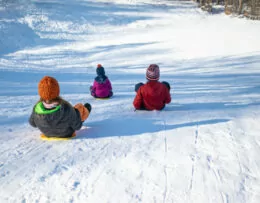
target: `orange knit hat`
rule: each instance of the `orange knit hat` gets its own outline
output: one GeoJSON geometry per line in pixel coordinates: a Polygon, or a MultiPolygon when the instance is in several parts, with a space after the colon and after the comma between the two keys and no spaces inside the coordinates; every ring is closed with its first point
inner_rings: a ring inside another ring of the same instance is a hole
{"type": "Polygon", "coordinates": [[[45,100],[50,100],[54,99],[58,97],[60,92],[58,81],[54,78],[49,76],[44,76],[40,81],[38,85],[38,93],[41,98],[45,100]]]}

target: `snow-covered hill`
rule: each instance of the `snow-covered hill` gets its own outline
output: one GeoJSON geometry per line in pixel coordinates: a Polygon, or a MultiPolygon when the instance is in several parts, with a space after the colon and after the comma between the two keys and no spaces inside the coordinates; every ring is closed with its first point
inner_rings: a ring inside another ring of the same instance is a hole
{"type": "Polygon", "coordinates": [[[7,4],[0,2],[0,181],[0,202],[49,202],[128,203],[132,202],[157,203],[256,203],[260,202],[260,68],[260,22],[226,16],[222,13],[208,14],[201,11],[192,1],[118,0],[79,0],[75,1],[63,0],[34,0],[32,1],[11,1],[7,4]],[[37,89],[38,82],[45,75],[56,77],[60,83],[62,97],[73,104],[80,102],[90,102],[93,107],[92,113],[75,139],[69,141],[47,142],[39,139],[40,131],[29,126],[28,120],[34,104],[39,100],[37,89]],[[171,85],[172,102],[162,112],[135,112],[132,103],[135,95],[133,86],[139,82],[145,82],[146,67],[152,63],[158,63],[161,71],[161,80],[168,81],[171,85]],[[109,100],[94,100],[89,94],[89,87],[93,82],[98,62],[103,65],[112,83],[115,96],[109,100]]]}

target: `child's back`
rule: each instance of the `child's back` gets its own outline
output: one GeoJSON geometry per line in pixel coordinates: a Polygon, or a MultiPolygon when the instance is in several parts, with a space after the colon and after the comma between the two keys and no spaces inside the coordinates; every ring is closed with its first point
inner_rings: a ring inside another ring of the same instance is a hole
{"type": "Polygon", "coordinates": [[[53,136],[58,137],[71,137],[72,135],[75,131],[80,129],[82,125],[81,117],[80,116],[80,112],[75,110],[70,104],[65,101],[61,99],[60,98],[61,102],[59,105],[52,109],[46,109],[44,102],[38,102],[35,106],[30,118],[29,123],[34,127],[38,127],[42,133],[49,137],[53,136]]]}
{"type": "Polygon", "coordinates": [[[34,107],[30,117],[29,122],[33,127],[39,128],[42,133],[47,137],[60,137],[58,138],[72,137],[76,130],[78,130],[82,127],[82,123],[87,119],[91,110],[91,105],[87,103],[84,105],[79,103],[73,106],[68,102],[63,99],[59,96],[60,90],[58,81],[54,78],[49,76],[44,76],[41,80],[38,85],[38,92],[40,97],[40,101],[38,101],[34,107]]]}
{"type": "Polygon", "coordinates": [[[165,104],[170,103],[171,99],[168,88],[167,89],[166,85],[158,81],[148,81],[148,82],[140,87],[138,91],[135,99],[133,103],[136,109],[141,109],[143,108],[147,110],[160,110],[164,108],[165,104]]]}
{"type": "Polygon", "coordinates": [[[96,71],[97,72],[97,76],[94,81],[93,84],[94,85],[90,87],[91,94],[93,97],[100,98],[107,98],[112,96],[113,95],[111,82],[110,81],[106,75],[105,76],[105,71],[102,65],[98,64],[96,71]]]}
{"type": "Polygon", "coordinates": [[[170,90],[170,86],[169,83],[165,82],[159,82],[160,73],[159,66],[155,64],[151,64],[147,69],[146,76],[147,80],[148,80],[146,84],[141,83],[137,84],[135,90],[137,93],[135,98],[133,102],[133,104],[136,109],[151,110],[162,110],[165,106],[167,104],[171,102],[170,90]]]}

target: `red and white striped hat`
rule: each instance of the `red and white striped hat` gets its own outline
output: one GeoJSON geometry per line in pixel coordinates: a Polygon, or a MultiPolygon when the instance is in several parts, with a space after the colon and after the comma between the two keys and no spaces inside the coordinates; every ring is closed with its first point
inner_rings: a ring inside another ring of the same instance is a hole
{"type": "Polygon", "coordinates": [[[154,80],[152,81],[159,80],[160,76],[160,71],[159,66],[155,64],[151,64],[147,69],[146,74],[146,78],[149,80],[154,80]]]}

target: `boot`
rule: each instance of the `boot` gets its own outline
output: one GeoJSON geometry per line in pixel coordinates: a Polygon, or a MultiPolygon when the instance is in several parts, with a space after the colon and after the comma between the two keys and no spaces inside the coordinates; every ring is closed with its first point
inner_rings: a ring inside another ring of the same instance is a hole
{"type": "Polygon", "coordinates": [[[90,104],[89,103],[85,103],[84,106],[84,107],[88,109],[89,113],[90,113],[92,108],[90,104]]]}

